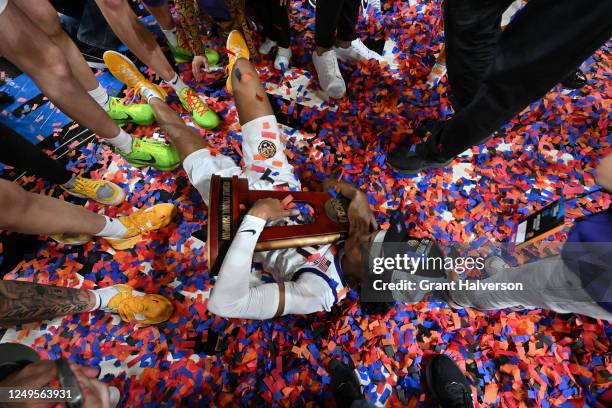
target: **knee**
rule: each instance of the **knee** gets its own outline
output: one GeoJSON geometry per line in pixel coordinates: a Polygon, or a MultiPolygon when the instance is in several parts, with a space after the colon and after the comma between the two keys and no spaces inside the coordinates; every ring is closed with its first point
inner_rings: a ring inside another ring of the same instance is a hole
{"type": "Polygon", "coordinates": [[[69,84],[76,79],[64,54],[58,47],[51,47],[46,54],[47,58],[47,63],[44,71],[52,77],[53,82],[56,86],[61,85],[69,84]]]}
{"type": "Polygon", "coordinates": [[[15,183],[4,180],[0,180],[0,229],[11,230],[17,225],[18,221],[29,205],[28,193],[15,183]]]}

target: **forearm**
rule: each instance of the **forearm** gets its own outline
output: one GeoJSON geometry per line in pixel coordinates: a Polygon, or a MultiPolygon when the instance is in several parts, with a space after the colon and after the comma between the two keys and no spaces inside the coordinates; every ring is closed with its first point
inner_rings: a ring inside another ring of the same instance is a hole
{"type": "Polygon", "coordinates": [[[609,153],[602,159],[596,171],[596,180],[599,185],[605,190],[612,193],[612,153],[609,153]]]}
{"type": "Polygon", "coordinates": [[[360,190],[352,184],[340,181],[333,179],[325,179],[323,185],[325,190],[333,189],[340,194],[351,201],[358,196],[366,194],[360,190]]]}
{"type": "Polygon", "coordinates": [[[265,225],[265,221],[258,217],[247,215],[241,224],[225,257],[217,278],[208,306],[209,310],[215,314],[225,317],[240,318],[264,318],[271,317],[275,314],[262,313],[265,305],[275,308],[278,302],[278,290],[275,284],[273,288],[268,288],[268,284],[257,287],[249,287],[249,280],[251,272],[253,255],[258,238],[265,225]]]}
{"type": "Polygon", "coordinates": [[[17,281],[0,281],[0,326],[12,326],[18,324],[36,321],[47,320],[62,316],[89,311],[95,307],[95,296],[90,292],[85,290],[17,281]]]}

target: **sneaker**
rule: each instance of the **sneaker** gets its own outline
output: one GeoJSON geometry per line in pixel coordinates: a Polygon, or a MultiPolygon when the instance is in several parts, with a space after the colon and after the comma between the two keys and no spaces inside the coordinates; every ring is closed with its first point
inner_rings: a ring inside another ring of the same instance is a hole
{"type": "Polygon", "coordinates": [[[167,96],[167,92],[160,86],[152,83],[146,79],[144,77],[133,62],[123,55],[114,51],[106,51],[103,55],[104,60],[109,70],[113,75],[116,78],[133,89],[142,96],[142,92],[143,88],[151,89],[158,93],[164,100],[167,96]]]}
{"type": "Polygon", "coordinates": [[[388,163],[393,169],[402,174],[412,175],[417,174],[429,168],[443,168],[450,164],[454,159],[454,157],[445,161],[436,161],[425,158],[418,153],[414,148],[415,146],[409,147],[400,147],[389,155],[387,159],[388,163]]]}
{"type": "Polygon", "coordinates": [[[443,353],[432,358],[426,370],[426,378],[429,389],[437,403],[443,408],[473,408],[473,403],[471,397],[471,390],[470,385],[466,377],[454,361],[443,353]]]}
{"type": "Polygon", "coordinates": [[[206,47],[205,51],[205,55],[208,61],[210,67],[218,64],[220,60],[220,56],[218,52],[212,49],[206,47]]]}
{"type": "Polygon", "coordinates": [[[106,240],[117,250],[124,250],[132,247],[142,240],[142,235],[167,226],[176,215],[177,209],[173,204],[167,203],[163,203],[139,210],[128,216],[119,217],[118,219],[127,229],[123,238],[116,238],[102,237],[106,240]]]}
{"type": "Polygon", "coordinates": [[[119,149],[116,151],[129,163],[135,167],[151,166],[160,170],[171,170],[177,167],[180,163],[180,158],[175,148],[163,142],[156,141],[149,139],[140,139],[134,137],[132,141],[132,151],[128,154],[119,149]]]}
{"type": "Polygon", "coordinates": [[[339,69],[336,53],[334,50],[329,50],[320,56],[314,51],[312,55],[313,61],[318,77],[321,88],[329,96],[337,99],[343,97],[346,91],[346,86],[339,69]]]}
{"type": "Polygon", "coordinates": [[[129,105],[122,103],[120,98],[114,97],[110,97],[108,114],[119,126],[123,126],[130,122],[139,125],[149,125],[154,123],[156,119],[152,108],[147,103],[131,104],[129,105]]]}
{"type": "Polygon", "coordinates": [[[577,89],[581,88],[587,84],[587,80],[586,76],[580,69],[576,69],[576,70],[569,74],[561,81],[561,85],[566,88],[571,89],[577,89]]]}
{"type": "Polygon", "coordinates": [[[277,46],[276,42],[268,38],[266,38],[264,42],[260,45],[259,49],[259,53],[263,55],[267,55],[271,52],[273,48],[277,46]]]}
{"type": "Polygon", "coordinates": [[[86,244],[92,240],[92,236],[85,234],[79,234],[66,233],[62,234],[55,234],[50,236],[53,240],[59,243],[67,245],[78,246],[86,244]]]}
{"type": "Polygon", "coordinates": [[[220,124],[220,120],[216,113],[212,111],[192,89],[187,87],[182,90],[181,91],[178,96],[184,108],[191,113],[195,122],[201,127],[208,129],[214,129],[220,124]]]}
{"type": "Polygon", "coordinates": [[[88,179],[80,176],[74,177],[68,182],[60,186],[63,190],[76,197],[87,198],[96,201],[101,204],[108,205],[120,205],[124,200],[126,195],[123,189],[114,183],[103,179],[97,180],[88,179]]]}
{"type": "Polygon", "coordinates": [[[168,46],[175,62],[180,63],[190,62],[193,58],[193,54],[188,45],[181,30],[178,30],[177,39],[178,39],[176,48],[168,42],[168,46]]]}
{"type": "Polygon", "coordinates": [[[229,60],[227,68],[227,76],[226,87],[228,92],[232,93],[231,76],[233,71],[233,67],[236,61],[240,58],[244,58],[248,60],[250,56],[249,50],[245,40],[241,32],[237,30],[232,30],[229,34],[226,43],[226,47],[228,51],[228,58],[229,60]]]}
{"type": "Polygon", "coordinates": [[[364,399],[361,389],[359,381],[354,369],[339,360],[334,359],[330,362],[329,369],[332,392],[337,406],[338,408],[350,407],[353,402],[364,399]]]}
{"type": "Polygon", "coordinates": [[[111,298],[104,310],[118,314],[124,322],[134,322],[144,326],[148,325],[159,324],[169,319],[173,312],[173,305],[166,297],[156,294],[146,294],[135,290],[130,286],[122,284],[112,286],[119,292],[111,298]]]}
{"type": "Polygon", "coordinates": [[[75,43],[83,56],[88,66],[94,69],[102,70],[107,68],[103,59],[103,54],[105,50],[87,44],[79,41],[75,43]]]}
{"type": "Polygon", "coordinates": [[[284,71],[289,68],[289,64],[292,54],[291,50],[288,48],[278,47],[274,63],[274,68],[280,71],[284,71]]]}
{"type": "Polygon", "coordinates": [[[379,54],[373,51],[366,47],[360,39],[356,39],[352,41],[350,46],[346,48],[338,47],[334,47],[338,58],[342,61],[347,62],[351,62],[366,61],[372,59],[374,59],[380,62],[384,61],[384,58],[379,54]]]}

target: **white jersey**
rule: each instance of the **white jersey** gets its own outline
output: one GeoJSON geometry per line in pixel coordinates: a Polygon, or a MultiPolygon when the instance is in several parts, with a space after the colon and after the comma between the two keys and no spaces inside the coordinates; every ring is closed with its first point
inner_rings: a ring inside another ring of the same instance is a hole
{"type": "MultiPolygon", "coordinates": [[[[243,220],[226,254],[209,301],[208,307],[213,313],[228,317],[263,319],[270,318],[276,314],[280,299],[278,282],[283,282],[285,297],[284,314],[306,314],[325,310],[330,311],[331,307],[345,296],[347,290],[341,269],[341,245],[326,245],[318,247],[296,248],[255,253],[255,245],[265,225],[264,220],[248,215],[243,220]],[[267,282],[253,267],[254,262],[262,265],[264,271],[272,277],[275,282],[267,282]]],[[[190,154],[184,161],[183,165],[192,183],[198,190],[208,205],[211,175],[227,177],[237,175],[248,179],[250,188],[254,190],[285,189],[296,191],[301,190],[301,184],[296,178],[284,152],[284,143],[274,116],[265,116],[242,125],[243,140],[242,149],[244,154],[245,168],[238,167],[231,158],[222,155],[212,156],[206,148],[190,154]]]]}

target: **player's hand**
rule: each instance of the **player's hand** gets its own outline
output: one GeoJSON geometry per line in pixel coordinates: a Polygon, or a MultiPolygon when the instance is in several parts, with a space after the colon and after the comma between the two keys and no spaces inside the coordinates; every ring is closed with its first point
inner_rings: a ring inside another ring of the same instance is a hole
{"type": "MultiPolygon", "coordinates": [[[[18,388],[40,389],[47,385],[57,378],[57,371],[56,364],[52,361],[46,360],[29,364],[19,371],[12,374],[0,382],[0,387],[4,387],[13,389],[18,388]]],[[[44,408],[57,406],[58,402],[28,402],[21,400],[22,401],[11,403],[5,403],[1,406],[11,407],[34,408],[44,408]]]]}
{"type": "Polygon", "coordinates": [[[84,401],[83,408],[111,408],[109,386],[97,379],[98,371],[97,369],[84,367],[73,364],[69,364],[82,392],[84,401]]]}
{"type": "Polygon", "coordinates": [[[362,234],[368,234],[371,229],[377,229],[378,227],[375,217],[369,206],[367,195],[359,190],[351,201],[348,209],[349,229],[349,235],[362,234]]]}
{"type": "Polygon", "coordinates": [[[271,198],[267,198],[256,201],[247,214],[269,221],[273,221],[287,217],[299,215],[299,211],[297,210],[286,209],[280,200],[271,198]]]}
{"type": "Polygon", "coordinates": [[[204,55],[195,55],[192,61],[192,70],[194,77],[197,81],[201,81],[202,76],[201,75],[202,68],[203,70],[204,68],[207,72],[209,68],[208,58],[204,55]]]}

